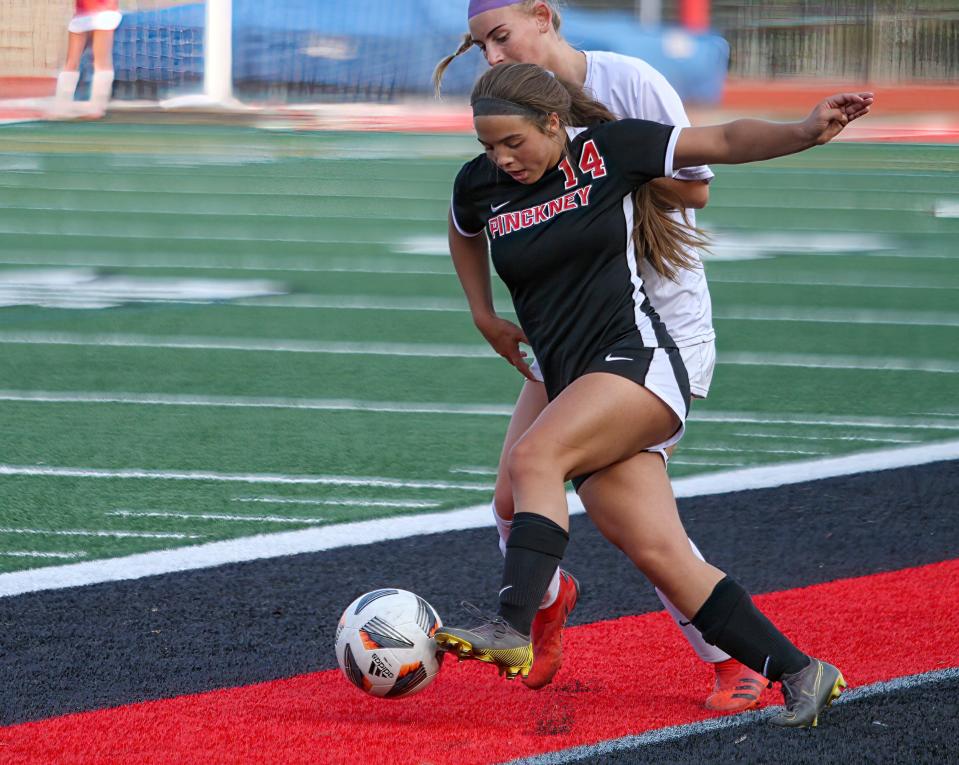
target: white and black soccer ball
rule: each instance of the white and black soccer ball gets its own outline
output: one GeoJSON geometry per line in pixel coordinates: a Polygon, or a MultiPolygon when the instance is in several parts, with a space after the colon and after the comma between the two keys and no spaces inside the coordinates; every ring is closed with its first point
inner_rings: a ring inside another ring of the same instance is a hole
{"type": "Polygon", "coordinates": [[[341,617],[336,631],[335,648],[338,663],[346,678],[362,691],[377,697],[398,698],[415,694],[430,685],[439,671],[443,655],[438,649],[433,636],[442,624],[438,614],[426,600],[411,592],[399,589],[379,589],[361,596],[348,606],[341,617]]]}

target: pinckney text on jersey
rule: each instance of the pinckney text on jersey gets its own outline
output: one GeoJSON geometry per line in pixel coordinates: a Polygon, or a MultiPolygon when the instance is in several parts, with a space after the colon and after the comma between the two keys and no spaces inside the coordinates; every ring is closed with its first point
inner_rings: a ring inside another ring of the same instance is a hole
{"type": "Polygon", "coordinates": [[[535,226],[548,221],[561,213],[587,206],[592,183],[541,204],[526,208],[520,211],[503,213],[489,219],[488,226],[490,238],[495,238],[535,226]]]}

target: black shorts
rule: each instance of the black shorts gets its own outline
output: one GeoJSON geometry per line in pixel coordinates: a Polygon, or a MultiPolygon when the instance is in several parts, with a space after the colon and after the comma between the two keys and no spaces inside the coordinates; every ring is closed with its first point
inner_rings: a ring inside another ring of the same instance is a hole
{"type": "MultiPolygon", "coordinates": [[[[628,379],[646,388],[664,402],[679,417],[681,425],[674,435],[665,442],[649,447],[646,451],[661,453],[665,457],[665,449],[679,441],[683,434],[689,410],[691,394],[687,373],[678,348],[653,348],[638,346],[627,339],[601,351],[588,363],[580,376],[596,372],[612,373],[628,379]]],[[[573,487],[578,491],[580,487],[593,473],[589,473],[572,478],[573,487]]]]}

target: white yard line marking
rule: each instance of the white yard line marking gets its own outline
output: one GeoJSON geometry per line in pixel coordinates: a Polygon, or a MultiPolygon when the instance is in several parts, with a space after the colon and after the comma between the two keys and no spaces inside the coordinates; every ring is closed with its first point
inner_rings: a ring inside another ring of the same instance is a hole
{"type": "Polygon", "coordinates": [[[135,468],[118,470],[51,466],[24,466],[0,464],[0,475],[40,476],[103,479],[136,479],[190,481],[202,481],[255,484],[360,486],[368,487],[455,490],[488,492],[493,489],[493,485],[469,483],[453,483],[441,481],[424,481],[374,477],[315,475],[299,475],[224,473],[212,471],[166,471],[135,468]]]}
{"type": "Polygon", "coordinates": [[[933,210],[934,217],[941,218],[959,218],[959,202],[951,200],[943,200],[936,203],[933,210]]]}
{"type": "MultiPolygon", "coordinates": [[[[500,361],[488,345],[468,345],[407,343],[331,342],[285,339],[133,335],[119,334],[92,334],[25,332],[0,332],[0,344],[55,345],[90,347],[154,348],[180,350],[215,350],[249,352],[272,352],[366,356],[419,357],[426,358],[472,358],[500,361]]],[[[942,359],[871,357],[819,354],[733,353],[720,354],[718,364],[781,367],[792,367],[942,373],[950,374],[959,371],[959,362],[942,359]]]]}
{"type": "Polygon", "coordinates": [[[735,432],[732,436],[752,438],[783,439],[813,441],[840,441],[884,443],[907,444],[917,443],[919,439],[911,438],[881,438],[858,436],[826,436],[816,435],[810,436],[775,434],[766,434],[742,432],[735,432]]]}
{"type": "MultiPolygon", "coordinates": [[[[93,267],[154,270],[158,269],[283,272],[310,273],[349,273],[395,275],[439,276],[446,277],[455,275],[449,268],[435,268],[427,269],[394,261],[387,261],[385,257],[369,258],[354,258],[347,261],[334,260],[326,265],[317,265],[316,261],[270,260],[262,260],[240,256],[237,261],[221,260],[209,260],[199,255],[186,262],[180,262],[174,258],[147,263],[122,258],[111,260],[100,257],[96,258],[47,259],[0,257],[0,265],[71,267],[93,267]]],[[[390,242],[363,242],[329,241],[312,243],[349,244],[390,244],[390,242]]]]}
{"type": "Polygon", "coordinates": [[[681,465],[703,467],[743,467],[749,463],[738,461],[728,461],[708,459],[703,459],[684,455],[678,457],[670,458],[669,463],[672,465],[681,465]]]}
{"type": "Polygon", "coordinates": [[[320,518],[298,518],[290,516],[249,516],[218,514],[196,514],[167,511],[148,511],[117,510],[104,513],[109,516],[132,517],[166,518],[189,520],[233,521],[240,522],[280,523],[309,524],[319,524],[326,523],[328,519],[320,518]]]}
{"type": "Polygon", "coordinates": [[[275,497],[235,497],[232,501],[251,503],[282,504],[332,506],[396,508],[425,509],[440,507],[443,502],[424,500],[406,500],[396,499],[384,500],[362,499],[331,499],[275,497]]]}
{"type": "MultiPolygon", "coordinates": [[[[458,510],[330,525],[318,528],[247,537],[109,559],[0,574],[0,597],[42,590],[132,579],[184,570],[191,570],[238,562],[360,545],[420,535],[492,526],[488,500],[480,504],[458,510]]],[[[898,468],[959,459],[958,439],[925,445],[870,451],[843,457],[779,463],[767,466],[712,473],[672,481],[674,494],[679,498],[764,488],[866,472],[898,468]]],[[[567,494],[571,514],[586,512],[574,493],[567,494]]]]}
{"type": "MultiPolygon", "coordinates": [[[[764,709],[653,730],[645,733],[627,736],[509,761],[506,765],[569,765],[586,760],[593,761],[616,752],[626,752],[644,747],[753,724],[763,721],[777,712],[778,706],[764,709]]],[[[952,680],[959,678],[959,668],[949,668],[882,681],[848,690],[833,704],[843,705],[887,694],[952,680]]],[[[638,750],[631,761],[641,762],[645,759],[638,750]]]]}
{"type": "Polygon", "coordinates": [[[149,532],[90,530],[75,529],[67,530],[58,530],[12,527],[1,527],[0,534],[13,534],[57,536],[103,537],[116,538],[195,539],[201,539],[205,535],[198,535],[169,532],[149,532]]]}
{"type": "Polygon", "coordinates": [[[308,399],[286,398],[197,396],[158,394],[139,394],[119,392],[60,392],[38,391],[0,391],[0,401],[47,403],[81,403],[124,404],[158,406],[196,406],[238,408],[265,408],[326,411],[345,411],[387,413],[471,415],[484,416],[511,416],[512,406],[491,404],[448,404],[436,402],[384,402],[343,399],[308,399]]]}
{"type": "MultiPolygon", "coordinates": [[[[0,401],[48,403],[95,403],[168,406],[202,406],[236,408],[272,408],[302,410],[341,411],[510,417],[513,411],[512,404],[459,404],[436,402],[400,402],[335,399],[194,396],[166,394],[111,392],[0,391],[0,401]]],[[[933,430],[959,430],[959,423],[909,417],[874,417],[814,416],[784,412],[773,415],[758,413],[699,409],[690,416],[689,421],[703,423],[711,422],[798,426],[845,427],[933,430]]],[[[849,436],[839,440],[875,440],[849,436]]],[[[813,439],[818,437],[782,436],[813,439]]],[[[897,444],[896,439],[882,439],[897,444]]]]}
{"type": "Polygon", "coordinates": [[[483,475],[492,476],[498,475],[498,469],[490,467],[472,466],[465,466],[463,467],[451,468],[449,472],[456,474],[483,475]]]}
{"type": "Polygon", "coordinates": [[[838,369],[884,371],[937,373],[952,374],[959,372],[959,362],[943,359],[879,357],[869,357],[817,354],[741,353],[732,352],[720,354],[716,362],[721,365],[733,365],[838,369]]]}
{"type": "Polygon", "coordinates": [[[293,294],[280,297],[242,299],[230,301],[229,305],[249,307],[290,308],[391,311],[467,313],[469,309],[463,300],[426,297],[409,297],[346,295],[316,295],[293,294]]]}
{"type": "Polygon", "coordinates": [[[928,290],[959,290],[959,285],[951,285],[934,282],[906,282],[892,281],[884,283],[862,281],[855,277],[845,280],[838,278],[834,280],[807,280],[791,278],[774,281],[755,279],[710,276],[709,281],[713,284],[733,284],[782,287],[804,286],[817,287],[833,287],[859,289],[889,289],[900,290],[905,289],[928,290]]]}
{"type": "Polygon", "coordinates": [[[74,559],[86,557],[89,554],[85,551],[63,552],[16,551],[4,551],[0,550],[0,557],[20,557],[44,559],[74,559]]]}
{"type": "MultiPolygon", "coordinates": [[[[953,313],[918,312],[890,310],[886,311],[818,308],[812,312],[796,308],[782,308],[735,306],[728,306],[714,311],[712,318],[722,320],[751,321],[772,321],[810,323],[886,325],[959,327],[959,314],[953,313]]],[[[237,301],[246,305],[256,300],[237,301]]]]}
{"type": "Polygon", "coordinates": [[[439,358],[467,358],[500,359],[488,345],[460,345],[413,343],[321,342],[292,339],[234,338],[108,334],[87,335],[70,333],[0,332],[0,344],[57,345],[91,347],[158,348],[184,350],[222,350],[226,351],[389,356],[439,358]]]}
{"type": "Polygon", "coordinates": [[[829,427],[908,430],[937,430],[954,431],[959,430],[959,423],[941,422],[937,420],[903,417],[819,416],[785,412],[774,415],[762,413],[700,410],[691,416],[688,420],[701,423],[739,423],[748,424],[829,427]]]}
{"type": "Polygon", "coordinates": [[[767,449],[760,448],[750,449],[727,447],[707,447],[683,446],[681,449],[683,453],[690,452],[708,452],[731,453],[762,454],[780,454],[791,455],[820,456],[830,453],[822,451],[767,449]]]}

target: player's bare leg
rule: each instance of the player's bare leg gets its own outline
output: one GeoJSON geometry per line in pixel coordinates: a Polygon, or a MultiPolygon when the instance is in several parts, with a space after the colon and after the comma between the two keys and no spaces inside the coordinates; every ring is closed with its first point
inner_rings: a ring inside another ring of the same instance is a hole
{"type": "Polygon", "coordinates": [[[603,491],[611,496],[610,510],[597,517],[597,524],[703,633],[704,637],[772,680],[783,680],[787,705],[782,724],[811,724],[837,692],[842,682],[838,670],[821,663],[815,665],[829,672],[803,672],[813,663],[755,608],[747,594],[737,583],[693,554],[678,516],[664,466],[659,466],[659,482],[637,485],[627,464],[645,449],[667,440],[680,425],[677,417],[658,397],[627,379],[607,373],[593,373],[577,379],[547,407],[511,451],[508,464],[516,504],[497,616],[471,629],[444,627],[436,636],[440,645],[495,664],[508,675],[525,674],[533,660],[520,655],[529,646],[529,629],[539,601],[568,541],[564,479],[603,470],[588,480],[594,485],[587,492],[603,491]],[[798,689],[827,674],[834,682],[808,706],[798,689]],[[637,513],[630,500],[645,493],[642,513],[637,513]]]}
{"type": "MultiPolygon", "coordinates": [[[[768,683],[763,676],[739,662],[717,647],[706,642],[701,634],[689,620],[684,617],[663,591],[656,586],[655,590],[665,609],[701,660],[712,665],[714,672],[713,686],[705,701],[705,706],[715,711],[733,713],[747,710],[759,706],[761,694],[768,683]]],[[[706,560],[691,539],[689,543],[694,554],[702,560],[706,560]]],[[[670,460],[677,447],[673,445],[665,450],[670,460]]]]}

